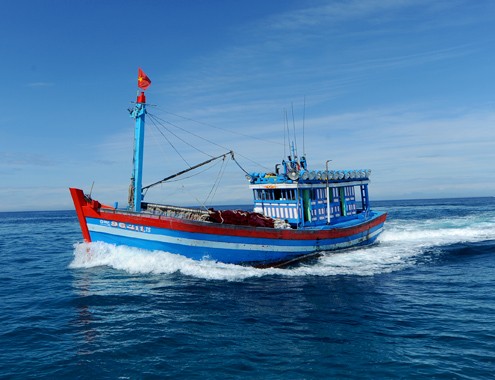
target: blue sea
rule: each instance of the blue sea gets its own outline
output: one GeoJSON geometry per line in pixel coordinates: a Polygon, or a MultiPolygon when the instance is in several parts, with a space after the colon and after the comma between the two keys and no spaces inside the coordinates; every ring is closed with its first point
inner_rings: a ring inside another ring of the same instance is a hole
{"type": "Polygon", "coordinates": [[[74,211],[26,212],[0,213],[0,379],[272,379],[487,379],[495,377],[495,198],[453,199],[375,202],[373,208],[390,212],[385,231],[374,246],[325,255],[316,260],[284,269],[259,269],[208,262],[196,262],[177,255],[94,243],[84,245],[74,211]]]}

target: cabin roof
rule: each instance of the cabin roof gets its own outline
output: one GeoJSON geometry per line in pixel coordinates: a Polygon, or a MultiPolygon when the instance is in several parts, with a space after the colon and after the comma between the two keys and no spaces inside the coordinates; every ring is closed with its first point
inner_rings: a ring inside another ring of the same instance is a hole
{"type": "Polygon", "coordinates": [[[337,186],[336,184],[344,184],[340,186],[358,185],[368,183],[371,170],[367,169],[347,170],[309,171],[304,169],[298,172],[284,173],[251,173],[246,176],[250,183],[252,188],[257,188],[253,185],[262,185],[271,184],[276,186],[285,188],[300,187],[305,184],[310,186],[315,184],[337,186]]]}

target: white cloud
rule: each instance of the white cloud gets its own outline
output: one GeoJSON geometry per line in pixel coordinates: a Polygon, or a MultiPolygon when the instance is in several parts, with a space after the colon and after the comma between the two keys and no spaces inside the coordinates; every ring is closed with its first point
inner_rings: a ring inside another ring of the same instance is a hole
{"type": "Polygon", "coordinates": [[[35,88],[52,87],[56,85],[52,82],[30,82],[32,83],[27,83],[26,86],[29,87],[35,88]]]}
{"type": "MultiPolygon", "coordinates": [[[[199,55],[193,51],[176,65],[181,68],[154,80],[148,100],[184,117],[174,117],[158,107],[150,107],[149,111],[213,142],[202,140],[169,125],[170,130],[213,156],[233,148],[239,161],[248,170],[271,170],[283,157],[284,108],[289,111],[289,124],[292,131],[291,103],[295,103],[295,122],[298,129],[299,155],[302,151],[301,132],[304,96],[306,99],[305,140],[310,166],[321,169],[328,158],[337,168],[371,168],[373,172],[372,195],[383,199],[419,196],[478,195],[493,193],[495,180],[490,164],[493,160],[494,123],[493,98],[485,82],[471,88],[458,88],[454,98],[450,92],[459,79],[471,80],[465,73],[480,70],[491,62],[490,45],[491,34],[486,22],[494,5],[483,6],[463,1],[439,1],[354,0],[334,2],[313,2],[297,4],[295,10],[282,5],[280,13],[241,25],[224,45],[212,43],[212,49],[199,55]],[[471,33],[481,22],[487,30],[472,39],[471,33]],[[264,164],[262,169],[252,161],[264,164]]],[[[12,197],[27,199],[28,183],[51,177],[47,195],[69,182],[89,188],[95,180],[95,191],[103,201],[125,200],[132,163],[132,127],[109,136],[105,124],[87,134],[76,122],[71,142],[57,152],[56,143],[38,147],[43,153],[18,154],[3,152],[0,170],[27,188],[12,197]]],[[[145,183],[152,182],[184,168],[185,164],[149,121],[147,127],[145,183]]],[[[246,202],[250,197],[242,173],[234,164],[228,165],[222,182],[227,191],[217,197],[225,202],[246,202]]],[[[156,196],[183,204],[190,204],[193,197],[178,184],[177,190],[166,184],[156,196]]],[[[207,158],[171,135],[171,140],[191,165],[207,158]]],[[[216,178],[216,167],[202,177],[195,177],[196,188],[209,189],[211,178],[216,178]]],[[[51,87],[56,83],[39,81],[26,84],[31,87],[51,87]]]]}

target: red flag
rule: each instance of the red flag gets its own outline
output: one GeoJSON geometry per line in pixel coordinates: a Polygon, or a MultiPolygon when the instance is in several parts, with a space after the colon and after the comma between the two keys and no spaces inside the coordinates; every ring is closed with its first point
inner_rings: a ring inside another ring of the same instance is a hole
{"type": "Polygon", "coordinates": [[[150,86],[151,82],[151,81],[147,75],[143,72],[141,68],[139,68],[138,71],[138,87],[142,89],[143,91],[147,89],[150,86]]]}

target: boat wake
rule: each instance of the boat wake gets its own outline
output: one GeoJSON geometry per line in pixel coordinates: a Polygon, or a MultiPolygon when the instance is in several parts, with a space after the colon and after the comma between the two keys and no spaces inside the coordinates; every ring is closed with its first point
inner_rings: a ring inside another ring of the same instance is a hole
{"type": "Polygon", "coordinates": [[[304,263],[285,269],[276,268],[260,269],[210,261],[196,261],[182,256],[160,251],[150,251],[124,246],[116,246],[100,242],[76,244],[71,268],[86,268],[106,266],[133,274],[168,274],[179,273],[183,275],[212,280],[241,281],[248,278],[270,276],[327,276],[346,275],[369,276],[401,270],[425,261],[425,256],[436,248],[461,243],[474,243],[487,240],[495,240],[495,218],[481,218],[475,219],[471,216],[462,218],[428,219],[422,221],[398,219],[389,222],[385,231],[379,238],[378,243],[372,246],[358,249],[352,249],[335,253],[327,253],[309,263],[304,263]]]}

